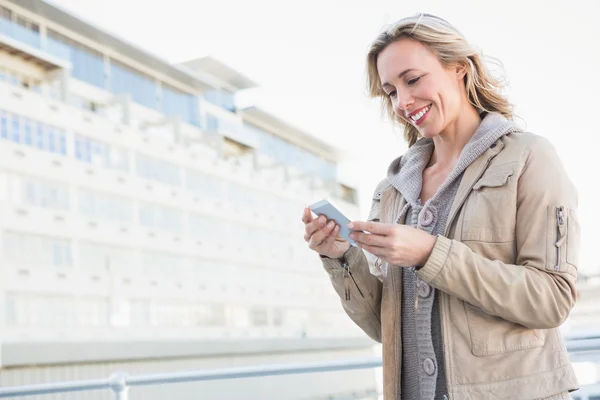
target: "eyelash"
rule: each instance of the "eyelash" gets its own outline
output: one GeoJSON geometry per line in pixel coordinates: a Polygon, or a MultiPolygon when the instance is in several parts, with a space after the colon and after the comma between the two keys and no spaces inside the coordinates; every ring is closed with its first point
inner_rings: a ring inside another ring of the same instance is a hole
{"type": "Polygon", "coordinates": [[[407,82],[409,86],[413,86],[414,84],[418,83],[418,82],[420,79],[420,77],[415,77],[417,78],[412,79],[407,82]]]}
{"type": "MultiPolygon", "coordinates": [[[[418,83],[421,77],[417,77],[407,81],[407,83],[409,86],[413,86],[418,83]]],[[[387,96],[391,98],[395,96],[396,94],[396,90],[394,90],[388,93],[387,92],[387,96]]]]}

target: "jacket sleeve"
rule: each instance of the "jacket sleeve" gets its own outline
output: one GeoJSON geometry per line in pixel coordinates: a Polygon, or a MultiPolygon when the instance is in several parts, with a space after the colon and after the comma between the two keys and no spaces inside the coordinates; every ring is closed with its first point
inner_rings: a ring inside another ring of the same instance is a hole
{"type": "MultiPolygon", "coordinates": [[[[330,278],[332,285],[339,296],[344,310],[349,317],[370,337],[377,342],[381,342],[381,321],[380,317],[382,290],[382,283],[378,278],[371,274],[368,261],[362,249],[353,246],[345,255],[344,260],[325,258],[321,258],[324,267],[330,278]]],[[[380,203],[381,191],[386,185],[387,179],[379,184],[376,188],[368,220],[378,220],[380,203]]]]}
{"type": "Polygon", "coordinates": [[[345,263],[337,259],[322,258],[323,265],[330,278],[332,285],[341,299],[342,306],[347,315],[370,337],[377,342],[381,342],[381,324],[380,317],[382,286],[381,282],[370,273],[368,262],[361,248],[351,248],[345,255],[345,263]]]}
{"type": "Polygon", "coordinates": [[[416,272],[418,276],[440,290],[482,309],[486,313],[535,329],[546,329],[558,327],[566,320],[576,300],[576,287],[580,231],[577,216],[577,192],[567,175],[553,147],[546,139],[538,138],[531,143],[524,155],[526,160],[520,174],[517,189],[516,236],[516,265],[488,259],[474,252],[464,243],[439,236],[427,263],[416,272]]]}

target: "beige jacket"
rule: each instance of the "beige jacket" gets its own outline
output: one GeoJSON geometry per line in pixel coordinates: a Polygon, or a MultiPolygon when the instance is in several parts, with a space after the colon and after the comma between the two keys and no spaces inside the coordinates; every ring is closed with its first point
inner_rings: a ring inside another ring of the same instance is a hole
{"type": "MultiPolygon", "coordinates": [[[[533,400],[577,389],[578,384],[558,327],[565,321],[575,302],[580,233],[577,215],[577,193],[551,144],[544,138],[532,134],[514,133],[501,138],[470,166],[465,172],[449,215],[446,234],[439,237],[427,263],[417,272],[418,276],[440,291],[441,320],[447,384],[450,399],[471,400],[490,399],[533,400]]],[[[402,272],[399,266],[387,265],[387,275],[379,280],[371,271],[363,251],[355,247],[346,254],[350,273],[345,273],[340,260],[324,259],[323,263],[340,298],[345,311],[369,336],[383,345],[384,395],[386,400],[400,400],[402,354],[401,331],[402,272]],[[345,289],[350,291],[350,300],[346,300],[345,289]]],[[[369,219],[394,224],[405,202],[401,194],[385,180],[376,187],[369,219]]]]}

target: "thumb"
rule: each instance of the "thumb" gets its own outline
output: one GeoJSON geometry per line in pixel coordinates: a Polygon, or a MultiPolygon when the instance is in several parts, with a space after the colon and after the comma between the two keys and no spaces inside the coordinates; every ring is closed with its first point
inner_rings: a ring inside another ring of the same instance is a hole
{"type": "Polygon", "coordinates": [[[312,217],[310,209],[306,207],[305,209],[304,207],[304,212],[302,217],[302,221],[306,224],[311,222],[312,221],[312,217]]]}

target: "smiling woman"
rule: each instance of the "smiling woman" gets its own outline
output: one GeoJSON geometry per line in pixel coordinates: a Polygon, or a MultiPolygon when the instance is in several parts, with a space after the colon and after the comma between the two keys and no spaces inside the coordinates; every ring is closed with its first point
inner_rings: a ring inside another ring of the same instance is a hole
{"type": "Polygon", "coordinates": [[[452,25],[437,16],[422,14],[399,21],[380,34],[367,53],[370,95],[378,97],[394,122],[402,126],[410,149],[391,163],[385,179],[376,187],[368,220],[350,222],[355,248],[339,237],[340,227],[322,216],[314,220],[308,210],[303,211],[304,237],[311,249],[318,253],[347,314],[369,336],[383,344],[384,397],[392,400],[487,399],[557,400],[570,398],[569,392],[579,388],[558,327],[566,320],[575,302],[579,247],[578,196],[551,143],[539,136],[524,132],[512,122],[511,104],[501,95],[501,84],[489,72],[482,57],[452,25]],[[378,258],[374,265],[368,264],[365,251],[378,258]]]}
{"type": "Polygon", "coordinates": [[[510,119],[512,115],[511,105],[500,93],[502,86],[501,81],[492,76],[485,64],[482,55],[471,45],[447,22],[437,17],[427,14],[421,14],[418,29],[414,29],[415,25],[407,23],[382,33],[372,45],[367,57],[368,85],[371,96],[381,98],[383,106],[392,120],[404,127],[404,136],[410,146],[428,131],[439,131],[444,122],[462,103],[457,97],[462,93],[458,88],[459,84],[466,89],[467,101],[477,110],[496,112],[510,119]],[[421,125],[425,112],[417,118],[417,113],[424,111],[426,107],[433,107],[438,114],[436,121],[428,124],[429,128],[420,132],[414,125],[421,125]]]}

